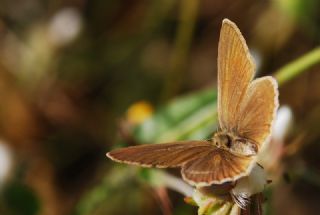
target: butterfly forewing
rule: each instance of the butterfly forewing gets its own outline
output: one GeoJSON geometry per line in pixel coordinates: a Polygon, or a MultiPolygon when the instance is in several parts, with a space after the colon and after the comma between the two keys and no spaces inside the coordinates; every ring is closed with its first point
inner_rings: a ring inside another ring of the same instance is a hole
{"type": "Polygon", "coordinates": [[[246,95],[241,106],[240,111],[238,122],[237,133],[241,136],[253,141],[258,145],[258,149],[262,147],[262,145],[266,140],[271,133],[272,123],[274,119],[278,105],[278,94],[277,83],[275,79],[271,77],[263,77],[255,80],[250,84],[246,95]]]}
{"type": "Polygon", "coordinates": [[[149,144],[124,148],[117,149],[107,153],[107,156],[113,160],[119,162],[147,167],[155,167],[162,168],[173,167],[177,167],[181,166],[186,162],[202,156],[206,154],[210,149],[215,147],[207,141],[182,141],[180,142],[167,143],[159,144],[149,144]]]}
{"type": "Polygon", "coordinates": [[[182,175],[184,179],[193,185],[202,186],[207,186],[213,184],[221,184],[228,181],[233,181],[247,174],[252,164],[252,158],[248,157],[240,156],[235,155],[225,150],[217,148],[213,148],[204,156],[186,163],[182,168],[182,175]]]}
{"type": "Polygon", "coordinates": [[[220,128],[224,131],[232,131],[236,126],[237,119],[239,116],[239,108],[251,80],[253,79],[255,67],[254,63],[250,55],[248,48],[240,31],[235,24],[230,21],[225,19],[223,22],[220,34],[218,53],[218,113],[220,128]]]}

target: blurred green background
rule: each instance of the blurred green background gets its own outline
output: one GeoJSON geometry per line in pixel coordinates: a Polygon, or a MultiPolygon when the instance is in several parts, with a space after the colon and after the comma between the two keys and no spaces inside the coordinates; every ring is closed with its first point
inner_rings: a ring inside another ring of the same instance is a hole
{"type": "Polygon", "coordinates": [[[280,82],[280,105],[287,105],[287,117],[291,123],[279,123],[280,136],[273,136],[271,148],[265,157],[266,168],[273,182],[265,191],[265,214],[318,214],[320,207],[320,39],[320,2],[316,0],[250,0],[244,1],[222,0],[179,0],[146,1],[140,0],[111,0],[107,1],[87,0],[60,1],[20,0],[0,0],[0,214],[9,215],[100,215],[196,214],[197,208],[185,203],[182,194],[167,188],[167,183],[161,180],[169,175],[179,176],[179,170],[169,170],[165,172],[151,171],[114,163],[105,157],[105,153],[113,148],[131,145],[187,139],[204,139],[210,136],[216,127],[216,99],[217,47],[222,19],[228,18],[237,24],[246,39],[251,52],[257,64],[257,76],[274,75],[280,82]]]}

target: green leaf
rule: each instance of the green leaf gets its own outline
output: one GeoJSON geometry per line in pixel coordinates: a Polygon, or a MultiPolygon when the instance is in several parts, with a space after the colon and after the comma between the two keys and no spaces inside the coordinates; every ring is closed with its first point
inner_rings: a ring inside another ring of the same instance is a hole
{"type": "Polygon", "coordinates": [[[160,142],[177,140],[194,138],[198,139],[204,138],[214,131],[216,123],[216,91],[209,89],[182,97],[174,100],[167,105],[161,108],[150,118],[140,125],[135,128],[134,134],[138,141],[142,143],[160,142]]]}

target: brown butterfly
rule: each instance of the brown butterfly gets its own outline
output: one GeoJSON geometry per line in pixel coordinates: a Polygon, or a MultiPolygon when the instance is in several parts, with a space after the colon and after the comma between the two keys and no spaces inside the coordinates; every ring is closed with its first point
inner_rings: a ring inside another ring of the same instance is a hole
{"type": "Polygon", "coordinates": [[[278,105],[278,94],[277,83],[275,79],[271,77],[264,77],[253,80],[255,70],[255,66],[245,41],[240,31],[234,23],[227,19],[224,19],[221,28],[218,51],[218,109],[219,129],[210,140],[188,141],[181,141],[159,144],[143,145],[117,149],[107,153],[107,156],[114,161],[146,167],[169,168],[181,167],[181,172],[184,180],[192,185],[199,186],[207,186],[213,184],[221,184],[225,182],[231,182],[249,174],[256,161],[257,154],[265,144],[271,132],[271,129],[278,105]]]}

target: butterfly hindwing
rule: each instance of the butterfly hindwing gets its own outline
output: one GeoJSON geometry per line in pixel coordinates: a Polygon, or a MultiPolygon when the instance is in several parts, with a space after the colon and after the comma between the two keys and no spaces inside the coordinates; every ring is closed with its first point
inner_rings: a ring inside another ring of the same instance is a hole
{"type": "Polygon", "coordinates": [[[269,76],[256,79],[250,84],[246,95],[241,106],[240,111],[238,122],[237,133],[241,136],[250,140],[252,140],[257,144],[257,148],[260,149],[264,143],[271,133],[272,123],[275,117],[276,112],[278,105],[278,94],[277,83],[275,79],[269,76]]]}
{"type": "Polygon", "coordinates": [[[253,163],[251,157],[238,156],[233,154],[228,151],[222,149],[216,148],[212,148],[207,154],[184,164],[181,171],[184,179],[186,181],[193,185],[200,186],[207,186],[213,184],[221,184],[225,182],[233,181],[241,177],[246,175],[251,168],[250,167],[253,163]]]}

